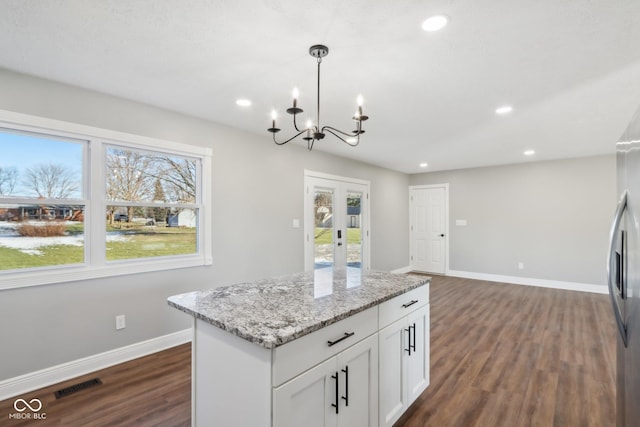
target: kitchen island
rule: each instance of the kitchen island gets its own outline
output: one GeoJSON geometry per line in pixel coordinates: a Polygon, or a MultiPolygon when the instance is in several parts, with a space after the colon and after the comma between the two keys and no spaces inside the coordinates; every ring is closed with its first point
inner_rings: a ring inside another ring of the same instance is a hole
{"type": "Polygon", "coordinates": [[[192,424],[199,426],[300,426],[327,425],[364,426],[391,425],[429,384],[429,350],[428,277],[374,272],[363,273],[354,267],[335,271],[329,268],[314,271],[173,296],[168,299],[168,304],[194,317],[193,366],[192,424]]]}

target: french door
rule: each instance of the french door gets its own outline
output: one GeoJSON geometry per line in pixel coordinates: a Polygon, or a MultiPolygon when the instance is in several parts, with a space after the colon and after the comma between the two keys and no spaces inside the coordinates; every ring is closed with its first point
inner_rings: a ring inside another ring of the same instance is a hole
{"type": "Polygon", "coordinates": [[[365,181],[305,171],[305,271],[314,271],[336,268],[344,268],[369,270],[369,182],[365,181]]]}

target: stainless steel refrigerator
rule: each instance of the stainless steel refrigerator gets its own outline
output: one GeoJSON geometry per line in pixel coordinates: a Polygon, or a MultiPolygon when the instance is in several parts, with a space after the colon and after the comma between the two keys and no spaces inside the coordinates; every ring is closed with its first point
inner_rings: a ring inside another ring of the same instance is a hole
{"type": "Polygon", "coordinates": [[[619,201],[615,212],[610,235],[610,245],[607,263],[609,292],[617,327],[617,370],[616,374],[617,388],[617,427],[625,427],[640,426],[640,108],[617,144],[617,189],[619,201]]]}

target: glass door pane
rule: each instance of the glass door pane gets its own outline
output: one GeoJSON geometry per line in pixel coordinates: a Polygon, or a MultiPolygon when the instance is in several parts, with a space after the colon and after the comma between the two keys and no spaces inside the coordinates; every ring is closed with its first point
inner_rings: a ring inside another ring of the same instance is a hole
{"type": "Polygon", "coordinates": [[[330,267],[333,267],[335,258],[334,253],[334,219],[333,215],[334,211],[334,189],[315,188],[314,197],[314,222],[315,226],[314,233],[314,270],[330,267]]]}
{"type": "Polygon", "coordinates": [[[362,264],[362,230],[361,226],[362,220],[362,192],[347,192],[346,199],[346,214],[345,223],[347,239],[347,267],[361,268],[362,264]]]}

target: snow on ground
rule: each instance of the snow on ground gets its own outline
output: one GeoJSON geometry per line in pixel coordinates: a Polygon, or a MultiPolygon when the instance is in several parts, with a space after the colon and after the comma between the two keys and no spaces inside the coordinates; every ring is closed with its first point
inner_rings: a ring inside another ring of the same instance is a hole
{"type": "MultiPolygon", "coordinates": [[[[59,245],[83,246],[84,242],[84,235],[44,237],[24,237],[19,235],[16,230],[17,223],[4,222],[0,222],[0,246],[21,251],[21,252],[32,255],[43,255],[39,249],[43,247],[59,245]]],[[[128,236],[124,236],[121,232],[107,232],[107,242],[116,241],[126,241],[132,238],[128,236]]]]}

